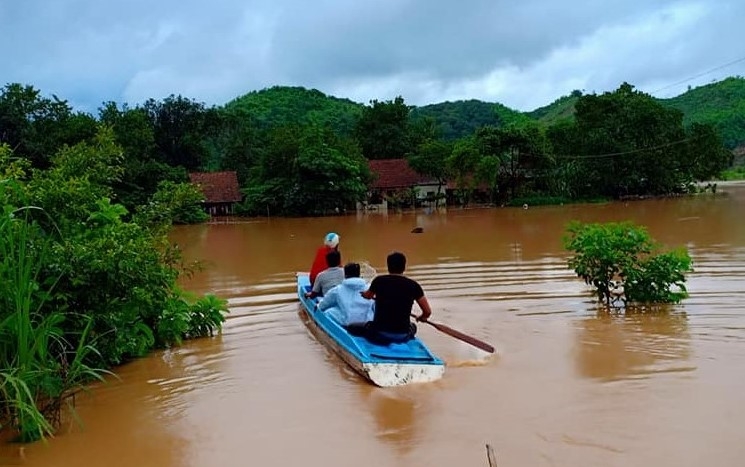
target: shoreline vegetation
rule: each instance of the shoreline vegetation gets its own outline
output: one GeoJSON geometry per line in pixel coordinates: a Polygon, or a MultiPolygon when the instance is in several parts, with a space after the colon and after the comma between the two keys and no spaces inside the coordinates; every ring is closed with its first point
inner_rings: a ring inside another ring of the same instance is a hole
{"type": "MultiPolygon", "coordinates": [[[[357,203],[383,198],[403,208],[424,200],[444,198],[450,206],[489,203],[497,206],[515,204],[522,198],[557,200],[617,199],[681,193],[698,181],[745,176],[745,132],[735,123],[736,109],[745,104],[745,78],[734,77],[691,90],[674,99],[659,100],[623,82],[615,91],[598,94],[575,93],[554,103],[569,106],[556,115],[549,107],[525,114],[497,104],[470,100],[416,107],[407,105],[401,96],[389,101],[371,101],[367,106],[299,87],[274,87],[249,93],[220,106],[209,107],[185,97],[172,95],[162,100],[150,99],[135,107],[104,101],[96,116],[72,110],[65,100],[45,98],[34,87],[9,83],[0,92],[0,141],[12,147],[14,155],[28,159],[34,168],[45,169],[59,147],[92,139],[100,127],[109,127],[123,154],[121,179],[113,185],[112,199],[131,211],[150,202],[162,184],[173,184],[157,201],[199,202],[201,195],[181,188],[192,172],[232,171],[236,173],[242,200],[235,204],[233,214],[251,216],[316,216],[354,210],[357,203]],[[379,159],[405,159],[413,170],[437,187],[436,192],[412,196],[413,188],[377,190],[369,163],[379,159]],[[711,108],[715,96],[718,108],[711,108]]],[[[198,212],[188,210],[175,215],[174,223],[200,222],[198,212]]]]}
{"type": "Polygon", "coordinates": [[[46,170],[33,170],[27,160],[14,157],[7,146],[0,147],[0,349],[0,432],[21,442],[35,441],[54,434],[65,409],[73,410],[74,394],[119,365],[147,354],[150,350],[179,344],[185,339],[209,336],[219,330],[227,310],[226,302],[212,295],[194,297],[178,288],[176,280],[195,265],[183,265],[177,248],[169,245],[166,237],[173,210],[164,205],[156,212],[144,206],[132,215],[122,205],[111,202],[112,186],[118,179],[121,151],[113,144],[111,131],[103,129],[90,142],[62,148],[46,170]]]}
{"type": "MultiPolygon", "coordinates": [[[[151,350],[218,333],[227,313],[227,302],[213,295],[194,296],[178,288],[177,281],[201,266],[183,263],[178,245],[169,244],[167,234],[173,225],[202,223],[210,219],[203,208],[204,194],[189,181],[189,172],[235,171],[243,195],[235,214],[250,217],[316,216],[350,212],[373,195],[387,199],[393,211],[419,207],[413,189],[374,192],[370,160],[406,159],[411,169],[439,185],[428,201],[447,199],[449,206],[530,206],[682,195],[702,191],[701,181],[743,176],[742,150],[735,156],[731,150],[745,141],[729,110],[693,118],[700,92],[709,96],[722,86],[734,100],[745,94],[745,78],[732,78],[688,92],[677,103],[658,100],[624,82],[617,90],[597,95],[573,91],[569,111],[521,113],[503,106],[471,100],[416,108],[405,104],[403,97],[363,105],[299,87],[276,87],[247,94],[223,105],[210,107],[180,95],[148,100],[137,106],[104,101],[96,115],[76,111],[58,96],[46,97],[32,86],[12,83],[0,88],[0,333],[0,435],[31,442],[53,434],[74,393],[127,361],[147,355],[151,350]]],[[[717,182],[704,182],[703,191],[716,191],[717,182]]]]}

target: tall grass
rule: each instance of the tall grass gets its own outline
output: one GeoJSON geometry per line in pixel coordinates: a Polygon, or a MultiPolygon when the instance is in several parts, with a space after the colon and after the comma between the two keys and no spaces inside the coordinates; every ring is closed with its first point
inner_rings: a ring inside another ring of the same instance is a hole
{"type": "Polygon", "coordinates": [[[84,357],[95,349],[86,343],[89,325],[84,329],[75,348],[66,340],[60,324],[66,319],[62,312],[45,310],[44,306],[58,278],[43,277],[42,272],[49,253],[50,239],[31,218],[30,211],[35,208],[12,209],[6,205],[0,215],[0,370],[0,429],[15,429],[22,441],[36,440],[53,433],[55,422],[59,421],[60,411],[65,398],[92,378],[100,378],[101,372],[90,368],[83,363],[84,357]]]}

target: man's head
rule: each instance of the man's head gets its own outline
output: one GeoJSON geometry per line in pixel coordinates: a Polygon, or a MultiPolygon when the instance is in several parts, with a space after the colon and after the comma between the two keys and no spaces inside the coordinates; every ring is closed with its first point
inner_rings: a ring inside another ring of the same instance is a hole
{"type": "Polygon", "coordinates": [[[339,266],[341,261],[341,257],[340,253],[336,250],[332,250],[326,254],[326,262],[328,267],[337,267],[339,266]]]}
{"type": "Polygon", "coordinates": [[[332,248],[337,248],[339,243],[340,237],[338,234],[331,232],[324,237],[324,243],[327,247],[332,248]]]}
{"type": "Polygon", "coordinates": [[[406,258],[404,254],[399,252],[394,252],[389,254],[387,258],[387,262],[388,272],[391,274],[401,274],[405,271],[406,263],[406,258]]]}
{"type": "Polygon", "coordinates": [[[344,267],[344,272],[345,278],[356,278],[360,277],[360,265],[357,263],[347,263],[344,267]]]}

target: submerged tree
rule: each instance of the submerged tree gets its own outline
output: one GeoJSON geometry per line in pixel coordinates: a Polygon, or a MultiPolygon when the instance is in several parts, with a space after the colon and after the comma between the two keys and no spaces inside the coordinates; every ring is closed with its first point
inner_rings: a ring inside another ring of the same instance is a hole
{"type": "Polygon", "coordinates": [[[584,224],[577,222],[571,222],[567,229],[567,235],[564,239],[564,246],[575,254],[568,261],[569,267],[588,284],[594,285],[598,298],[608,306],[617,298],[629,302],[644,304],[677,303],[687,296],[685,273],[692,271],[692,261],[687,251],[683,248],[662,252],[660,246],[650,237],[645,228],[628,223],[584,224]]]}

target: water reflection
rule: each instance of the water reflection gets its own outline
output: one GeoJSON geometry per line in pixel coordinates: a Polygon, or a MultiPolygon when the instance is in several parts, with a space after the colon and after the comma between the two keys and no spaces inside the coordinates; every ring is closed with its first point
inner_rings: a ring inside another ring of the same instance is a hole
{"type": "MultiPolygon", "coordinates": [[[[377,438],[393,447],[397,454],[402,455],[409,453],[416,443],[417,426],[422,426],[422,419],[427,417],[423,405],[427,395],[418,387],[405,387],[379,388],[372,385],[344,362],[335,352],[327,351],[327,363],[336,367],[340,380],[358,389],[360,394],[360,404],[361,412],[371,414],[374,424],[374,432],[377,438]]],[[[314,339],[319,339],[314,328],[308,324],[309,319],[304,312],[298,311],[300,318],[312,334],[314,339]]]]}
{"type": "Polygon", "coordinates": [[[47,443],[38,443],[24,447],[23,457],[26,461],[18,465],[79,465],[83,466],[106,465],[110,467],[128,465],[150,465],[173,466],[183,465],[183,454],[188,444],[187,440],[167,428],[175,421],[174,414],[167,411],[161,404],[163,389],[147,381],[152,378],[160,378],[171,371],[161,358],[155,358],[139,360],[118,369],[119,380],[110,379],[106,382],[95,386],[90,394],[82,393],[77,400],[78,412],[82,425],[71,419],[63,424],[59,433],[47,443]]]}
{"type": "Polygon", "coordinates": [[[576,361],[579,373],[585,377],[611,381],[623,379],[642,378],[654,373],[688,371],[695,369],[689,361],[691,355],[687,316],[684,312],[668,311],[659,311],[652,313],[635,313],[617,314],[600,311],[594,316],[576,321],[577,334],[576,361]]]}
{"type": "Polygon", "coordinates": [[[426,393],[418,388],[375,388],[368,385],[361,387],[363,403],[369,408],[369,412],[374,420],[376,437],[393,448],[398,455],[402,456],[407,454],[418,445],[418,441],[421,437],[420,428],[426,425],[427,412],[426,407],[426,393]]]}
{"type": "Polygon", "coordinates": [[[109,378],[103,383],[95,385],[91,393],[81,393],[77,398],[78,412],[81,423],[71,418],[64,422],[56,437],[47,442],[23,446],[17,451],[13,445],[6,446],[0,453],[0,465],[26,464],[23,458],[36,465],[59,465],[59,458],[68,458],[71,464],[88,466],[99,465],[115,466],[136,465],[181,466],[186,464],[184,458],[189,446],[188,434],[180,432],[177,427],[189,405],[191,394],[209,390],[216,385],[225,386],[224,373],[219,368],[224,357],[221,336],[190,341],[180,348],[154,353],[150,358],[136,360],[117,369],[118,379],[109,378]]]}
{"type": "Polygon", "coordinates": [[[161,358],[157,360],[160,364],[157,373],[147,381],[161,390],[153,393],[150,398],[162,408],[162,414],[168,416],[181,416],[188,409],[191,393],[207,391],[215,387],[228,388],[231,384],[222,367],[224,363],[229,357],[231,351],[224,349],[222,334],[211,338],[206,338],[188,342],[181,347],[164,351],[161,358]]]}

